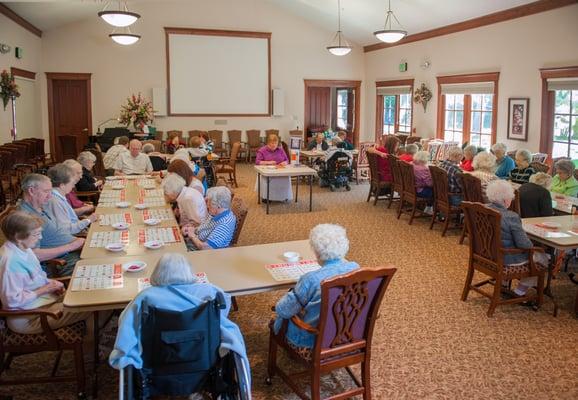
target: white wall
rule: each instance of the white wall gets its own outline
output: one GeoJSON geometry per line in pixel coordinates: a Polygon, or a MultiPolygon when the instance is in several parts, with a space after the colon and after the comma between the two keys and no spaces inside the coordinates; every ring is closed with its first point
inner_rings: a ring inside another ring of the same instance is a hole
{"type": "Polygon", "coordinates": [[[541,81],[539,68],[570,66],[578,65],[578,4],[551,11],[463,32],[367,53],[365,57],[365,136],[362,140],[373,140],[375,131],[375,81],[382,80],[415,78],[414,87],[419,87],[423,81],[432,90],[433,96],[425,114],[421,105],[414,104],[414,116],[413,123],[418,135],[424,137],[435,137],[437,113],[437,83],[435,76],[500,71],[498,102],[497,140],[505,142],[513,148],[526,147],[532,151],[538,151],[539,147],[541,112],[541,81]],[[507,135],[508,101],[509,97],[530,97],[528,143],[506,140],[507,135]],[[408,72],[398,73],[398,65],[402,59],[408,61],[408,72]],[[422,70],[419,66],[427,58],[432,64],[428,70],[422,70]]]}
{"type": "MultiPolygon", "coordinates": [[[[272,88],[282,88],[285,92],[285,117],[158,117],[154,124],[159,130],[223,129],[280,129],[283,134],[288,135],[288,130],[295,128],[294,114],[298,117],[299,127],[303,128],[304,98],[304,79],[339,79],[362,80],[364,72],[362,48],[358,47],[348,57],[334,57],[324,50],[334,33],[316,27],[302,19],[284,13],[275,6],[261,0],[190,0],[186,1],[164,1],[161,5],[148,2],[132,3],[135,11],[143,16],[131,30],[142,35],[142,39],[135,45],[126,47],[115,44],[107,37],[112,28],[95,16],[83,21],[46,32],[43,37],[42,56],[44,72],[77,72],[92,73],[92,112],[94,133],[98,124],[112,117],[118,117],[120,106],[130,94],[140,92],[150,98],[154,87],[166,87],[165,27],[188,27],[272,32],[271,50],[272,60],[272,88]],[[216,119],[228,121],[226,125],[215,125],[216,119]]],[[[48,130],[47,116],[44,110],[43,127],[48,130]]],[[[43,95],[43,109],[46,110],[46,95],[43,95]]]]}
{"type": "MultiPolygon", "coordinates": [[[[40,107],[40,92],[39,73],[41,69],[40,63],[42,42],[41,38],[26,30],[0,13],[0,43],[7,44],[12,48],[8,54],[0,54],[0,71],[5,70],[9,72],[11,67],[22,69],[37,73],[37,78],[35,82],[26,82],[20,84],[27,86],[21,89],[21,97],[16,100],[17,122],[22,121],[27,123],[17,124],[18,138],[29,137],[42,137],[40,107]],[[15,47],[21,47],[23,51],[23,58],[17,59],[14,52],[15,47]],[[18,107],[21,102],[24,108],[18,107]]],[[[10,131],[12,127],[11,102],[4,110],[2,101],[0,99],[0,144],[11,141],[10,131]]]]}

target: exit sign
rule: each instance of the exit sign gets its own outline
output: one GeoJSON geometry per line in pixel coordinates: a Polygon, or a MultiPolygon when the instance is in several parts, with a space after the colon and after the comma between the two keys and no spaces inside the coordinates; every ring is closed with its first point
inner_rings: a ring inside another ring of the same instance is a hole
{"type": "Polygon", "coordinates": [[[407,62],[403,62],[399,64],[399,72],[406,72],[407,70],[407,62]]]}

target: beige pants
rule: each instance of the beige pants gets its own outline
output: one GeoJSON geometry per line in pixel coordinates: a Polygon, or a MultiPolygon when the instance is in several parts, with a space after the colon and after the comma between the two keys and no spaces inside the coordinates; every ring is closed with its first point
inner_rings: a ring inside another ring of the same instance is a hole
{"type": "MultiPolygon", "coordinates": [[[[10,330],[17,333],[26,334],[32,334],[41,333],[42,331],[41,321],[39,316],[25,316],[21,317],[11,317],[7,319],[7,323],[10,330]]],[[[56,329],[73,324],[79,321],[86,320],[87,322],[91,320],[92,312],[87,312],[77,313],[63,312],[62,316],[58,319],[48,317],[48,323],[52,329],[56,329]]],[[[46,307],[48,310],[56,312],[64,310],[62,302],[58,302],[46,307]]]]}

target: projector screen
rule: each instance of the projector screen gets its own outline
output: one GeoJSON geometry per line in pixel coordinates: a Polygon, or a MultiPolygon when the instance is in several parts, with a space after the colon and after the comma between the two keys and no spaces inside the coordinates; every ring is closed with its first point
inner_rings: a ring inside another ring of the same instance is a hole
{"type": "Polygon", "coordinates": [[[271,115],[270,86],[270,33],[179,28],[165,28],[166,38],[168,93],[168,105],[169,115],[176,116],[267,116],[271,115]]]}

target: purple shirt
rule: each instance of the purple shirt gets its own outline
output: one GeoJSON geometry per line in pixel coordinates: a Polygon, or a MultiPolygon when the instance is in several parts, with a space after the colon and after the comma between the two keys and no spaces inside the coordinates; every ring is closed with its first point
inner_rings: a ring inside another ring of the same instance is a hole
{"type": "Polygon", "coordinates": [[[289,163],[289,161],[285,152],[281,147],[277,147],[273,152],[267,146],[263,146],[257,151],[256,158],[256,165],[260,165],[262,161],[274,161],[278,164],[285,162],[289,163]]]}
{"type": "Polygon", "coordinates": [[[413,164],[414,170],[416,189],[419,193],[425,187],[432,187],[433,183],[429,169],[427,165],[419,165],[413,164]]]}

